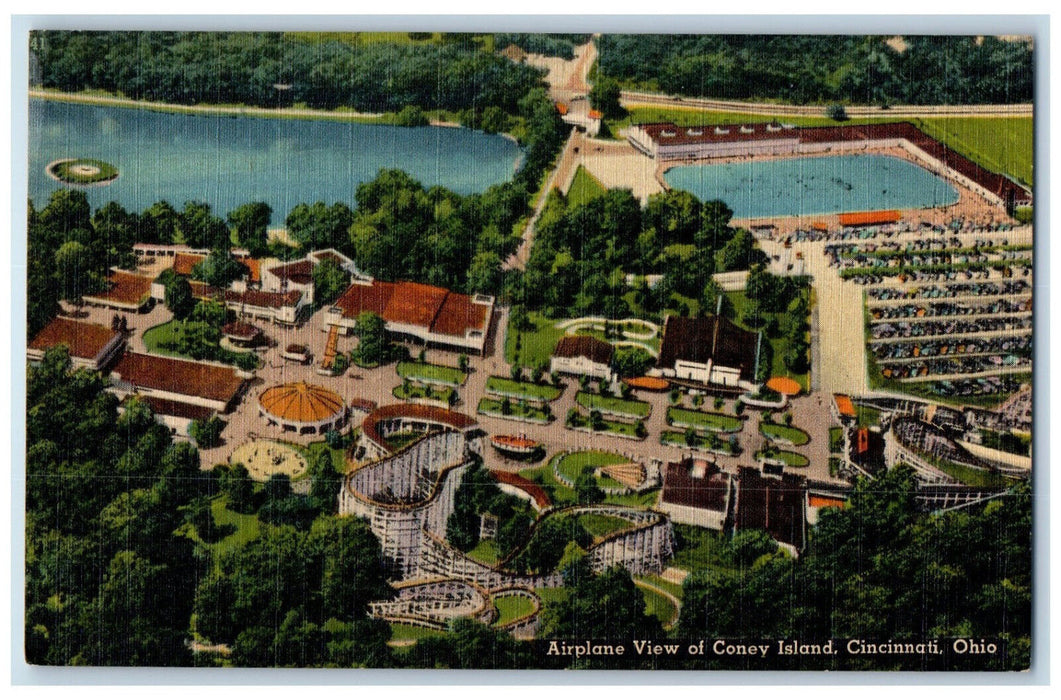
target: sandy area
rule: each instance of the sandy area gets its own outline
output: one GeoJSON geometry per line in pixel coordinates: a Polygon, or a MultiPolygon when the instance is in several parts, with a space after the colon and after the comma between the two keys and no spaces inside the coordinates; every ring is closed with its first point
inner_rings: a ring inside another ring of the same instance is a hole
{"type": "Polygon", "coordinates": [[[234,464],[241,463],[247,468],[252,478],[259,481],[264,481],[274,474],[285,474],[294,479],[303,475],[307,468],[306,460],[293,448],[277,442],[257,440],[239,446],[233,452],[229,461],[234,464]]]}

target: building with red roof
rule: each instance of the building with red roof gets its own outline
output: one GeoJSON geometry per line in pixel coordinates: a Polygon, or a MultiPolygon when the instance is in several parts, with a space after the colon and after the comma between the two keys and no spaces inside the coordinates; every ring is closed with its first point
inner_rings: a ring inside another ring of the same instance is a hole
{"type": "Polygon", "coordinates": [[[152,297],[152,278],[121,270],[115,269],[109,273],[107,280],[107,288],[103,291],[93,294],[83,296],[83,300],[86,304],[124,311],[141,312],[145,310],[152,297]]]}
{"type": "Polygon", "coordinates": [[[558,342],[550,360],[550,371],[560,372],[577,376],[594,377],[613,382],[615,375],[611,365],[615,350],[611,344],[594,337],[585,335],[563,336],[558,342]]]}
{"type": "Polygon", "coordinates": [[[657,366],[664,376],[687,380],[699,383],[752,390],[754,387],[762,334],[741,329],[723,316],[711,316],[700,318],[690,318],[671,315],[664,320],[663,336],[657,366]]]}
{"type": "Polygon", "coordinates": [[[32,363],[39,363],[48,349],[62,345],[66,347],[73,367],[102,371],[119,355],[124,345],[124,338],[122,334],[102,325],[57,316],[30,341],[27,350],[27,359],[32,363]]]}
{"type": "Polygon", "coordinates": [[[688,457],[680,461],[668,463],[664,471],[663,487],[658,506],[659,510],[668,514],[674,522],[722,531],[725,526],[733,496],[733,480],[730,474],[724,472],[715,464],[701,458],[688,457]]]}
{"type": "Polygon", "coordinates": [[[111,371],[111,390],[121,397],[136,394],[144,397],[207,407],[219,412],[228,412],[244,389],[248,379],[240,375],[235,368],[220,364],[138,353],[126,352],[111,371]]]}
{"type": "Polygon", "coordinates": [[[483,353],[493,310],[494,298],[486,295],[468,295],[456,293],[443,288],[419,283],[402,281],[393,283],[374,280],[356,279],[326,313],[326,323],[339,327],[349,334],[356,326],[357,316],[365,312],[375,313],[384,319],[388,332],[401,339],[409,339],[438,347],[483,353]]]}

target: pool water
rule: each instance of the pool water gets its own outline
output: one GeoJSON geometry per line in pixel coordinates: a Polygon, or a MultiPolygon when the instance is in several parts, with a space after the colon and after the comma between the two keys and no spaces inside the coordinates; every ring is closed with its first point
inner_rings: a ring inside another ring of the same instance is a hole
{"type": "Polygon", "coordinates": [[[926,208],[948,205],[958,201],[960,195],[948,182],[918,165],[898,157],[876,154],[842,155],[677,166],[666,171],[664,178],[672,188],[689,191],[703,201],[719,199],[725,202],[738,218],[815,215],[859,211],[926,208]]]}

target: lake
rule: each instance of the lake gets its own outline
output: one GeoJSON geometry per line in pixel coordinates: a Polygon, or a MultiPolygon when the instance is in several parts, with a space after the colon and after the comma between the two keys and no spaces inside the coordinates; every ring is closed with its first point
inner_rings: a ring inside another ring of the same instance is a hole
{"type": "Polygon", "coordinates": [[[64,158],[101,159],[118,167],[120,177],[110,184],[83,188],[94,210],[112,200],[137,213],[163,198],[179,210],[189,199],[207,202],[220,217],[246,201],[265,201],[273,208],[273,224],[280,224],[297,203],[346,201],[353,208],[358,184],[373,179],[381,168],[403,169],[426,187],[439,185],[462,194],[478,193],[512,178],[523,151],[511,139],[462,128],[434,127],[405,128],[386,125],[291,119],[170,114],[130,108],[97,107],[35,99],[30,101],[28,194],[38,208],[45,206],[52,191],[63,186],[44,172],[50,162],[64,158]]]}
{"type": "Polygon", "coordinates": [[[958,193],[949,183],[916,164],[896,157],[877,154],[856,154],[818,157],[805,157],[712,164],[678,166],[666,171],[664,178],[671,187],[688,191],[704,201],[718,199],[724,200],[738,218],[811,215],[874,210],[924,208],[953,204],[958,201],[958,193]]]}

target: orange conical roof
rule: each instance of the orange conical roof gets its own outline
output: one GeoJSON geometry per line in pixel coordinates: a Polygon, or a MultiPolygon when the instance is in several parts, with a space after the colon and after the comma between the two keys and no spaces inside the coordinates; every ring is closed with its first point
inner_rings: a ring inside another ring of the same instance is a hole
{"type": "Polygon", "coordinates": [[[339,395],[323,387],[303,382],[295,382],[271,387],[259,395],[259,403],[263,410],[282,421],[307,424],[327,421],[345,409],[345,403],[339,395]]]}

